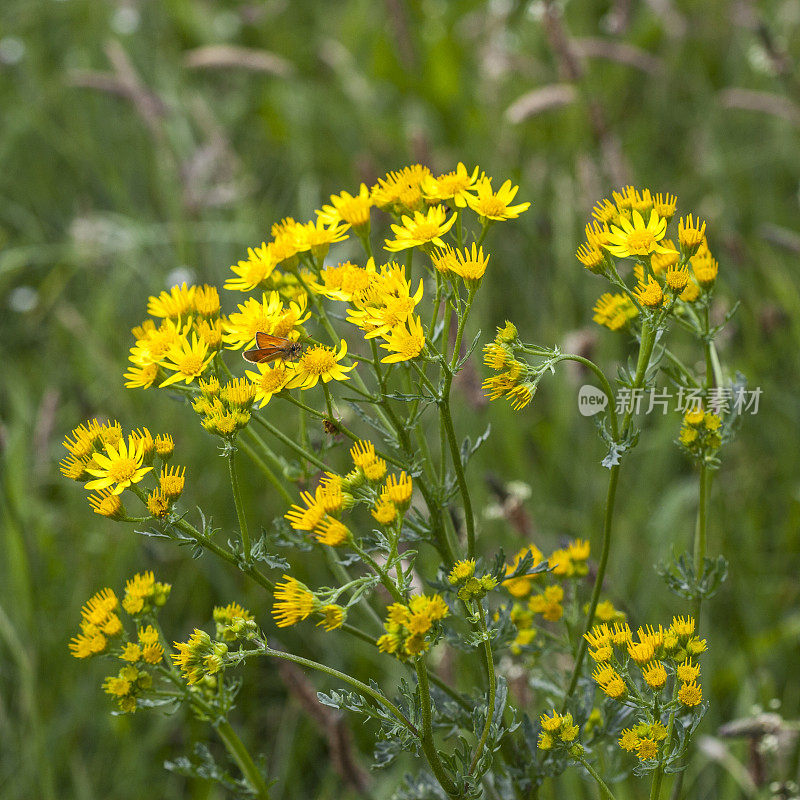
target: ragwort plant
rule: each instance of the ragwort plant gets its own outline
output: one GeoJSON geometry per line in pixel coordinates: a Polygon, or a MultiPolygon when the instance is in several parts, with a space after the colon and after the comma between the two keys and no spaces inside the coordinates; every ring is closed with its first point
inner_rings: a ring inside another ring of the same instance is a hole
{"type": "Polygon", "coordinates": [[[701,603],[724,579],[724,560],[707,558],[707,509],[711,480],[740,410],[723,401],[739,387],[727,383],[715,349],[710,310],[718,268],[706,241],[705,224],[689,214],[674,222],[677,198],[628,187],[597,203],[576,256],[588,271],[612,284],[596,303],[594,321],[631,339],[637,353],[612,382],[598,365],[583,356],[526,342],[509,321],[484,348],[487,397],[507,400],[520,412],[529,406],[542,378],[563,362],[578,362],[595,378],[606,404],[595,420],[604,445],[608,487],[602,527],[547,554],[530,542],[509,560],[496,544],[479,538],[467,471],[469,458],[484,439],[459,441],[451,413],[453,381],[481,339],[467,327],[489,264],[487,234],[529,209],[509,180],[495,190],[490,177],[462,165],[438,178],[419,164],[389,174],[372,187],[333,196],[309,223],[285,219],[272,226],[271,238],[234,265],[224,289],[245,295],[234,311],[223,313],[216,287],[184,285],[149,299],[149,318],[134,330],[126,387],[167,389],[185,400],[188,425],[214,436],[228,470],[239,535],[224,542],[204,511],[187,510],[185,469],[173,464],[174,436],[140,427],[126,434],[118,422],[87,421],[65,438],[64,475],[85,485],[96,514],[220,558],[261,586],[273,620],[233,603],[213,609],[214,633],[199,629],[171,647],[157,617],[171,590],[148,571],[129,579],[121,601],[110,587],[88,599],[70,649],[75,658],[103,657],[111,664],[103,686],[121,712],[184,706],[215,729],[241,774],[235,778],[203,751],[201,765],[182,758],[176,768],[214,779],[241,796],[270,798],[270,775],[253,759],[227,720],[239,686],[235,668],[253,658],[283,659],[336,680],[342,689],[319,695],[320,702],[360,715],[374,725],[376,765],[386,766],[402,753],[417,755],[418,771],[396,790],[396,797],[537,797],[542,783],[574,768],[595,781],[603,797],[614,798],[612,784],[629,770],[650,781],[650,798],[660,798],[664,775],[686,769],[690,740],[706,709],[701,686],[701,603]],[[669,587],[687,603],[668,623],[633,626],[603,593],[620,471],[638,440],[637,405],[660,377],[682,397],[675,442],[698,468],[698,514],[688,551],[661,569],[669,587]],[[381,685],[280,648],[279,631],[293,625],[316,625],[328,636],[363,639],[408,670],[398,686],[381,685]],[[252,537],[256,514],[243,506],[237,471],[240,458],[247,456],[286,505],[285,517],[252,537]],[[311,587],[294,578],[276,548],[280,542],[302,549],[305,558],[326,558],[332,585],[311,587]],[[688,334],[702,351],[705,367],[695,372],[669,349],[676,333],[688,334]],[[447,649],[463,678],[456,687],[436,673],[430,653],[447,649]],[[330,247],[354,235],[364,251],[359,263],[329,259],[330,247]],[[373,252],[375,208],[394,219],[382,255],[373,252]],[[512,670],[525,676],[534,698],[510,691],[506,676],[512,670]],[[319,448],[310,443],[309,425],[323,425],[327,438],[319,448]],[[299,429],[287,427],[283,405],[298,408],[299,429]],[[291,463],[273,449],[277,444],[294,454],[291,463]],[[592,577],[591,550],[600,553],[592,577]]]}

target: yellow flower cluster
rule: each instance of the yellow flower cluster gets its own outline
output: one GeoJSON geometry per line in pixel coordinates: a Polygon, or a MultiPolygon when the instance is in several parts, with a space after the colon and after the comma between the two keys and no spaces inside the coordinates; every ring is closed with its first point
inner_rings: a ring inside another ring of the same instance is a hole
{"type": "Polygon", "coordinates": [[[272,613],[277,625],[281,627],[288,627],[304,620],[313,613],[319,614],[321,618],[317,625],[323,627],[327,632],[340,627],[345,622],[347,613],[345,608],[335,603],[323,603],[307,586],[288,575],[283,575],[283,581],[275,587],[272,613]]]}
{"type": "Polygon", "coordinates": [[[479,600],[498,585],[497,579],[491,575],[475,576],[476,563],[475,559],[457,561],[448,575],[448,582],[453,586],[458,587],[457,595],[463,602],[468,603],[479,600]]]}
{"type": "MultiPolygon", "coordinates": [[[[589,654],[597,664],[592,677],[607,697],[621,702],[628,697],[639,699],[648,693],[664,707],[663,694],[672,676],[672,690],[680,707],[692,709],[702,702],[702,691],[697,681],[701,669],[691,660],[706,650],[706,641],[695,636],[695,620],[690,617],[674,617],[671,626],[665,630],[662,626],[639,628],[635,636],[626,623],[596,624],[585,636],[590,648],[589,654]]],[[[637,752],[640,759],[646,760],[656,757],[659,743],[664,737],[659,734],[661,724],[658,719],[623,733],[620,744],[624,749],[637,752]]]]}
{"type": "Polygon", "coordinates": [[[148,313],[159,321],[148,319],[131,331],[136,339],[129,356],[130,366],[125,376],[127,388],[149,388],[155,385],[163,387],[182,382],[188,384],[204,373],[222,343],[222,325],[220,317],[220,303],[217,289],[212,286],[188,286],[184,283],[149,299],[148,313]]]}
{"type": "Polygon", "coordinates": [[[419,357],[425,346],[425,335],[420,317],[413,312],[423,296],[423,284],[421,279],[413,294],[411,283],[405,278],[405,269],[393,261],[377,269],[372,258],[364,269],[349,264],[326,270],[321,274],[328,293],[335,292],[338,298],[347,301],[350,307],[346,319],[361,329],[366,340],[381,338],[381,347],[390,353],[381,360],[386,363],[397,363],[419,357]],[[357,277],[359,269],[362,274],[357,277]]]}
{"type": "Polygon", "coordinates": [[[313,495],[309,492],[301,492],[301,499],[304,505],[294,505],[284,516],[295,530],[313,532],[320,543],[332,546],[338,546],[347,542],[351,537],[350,531],[340,519],[343,510],[352,506],[353,500],[352,495],[344,491],[342,477],[332,473],[326,473],[313,495]]]}
{"type": "MultiPolygon", "coordinates": [[[[135,711],[138,697],[152,688],[153,678],[146,668],[162,664],[164,654],[160,631],[153,624],[141,625],[137,623],[135,640],[129,637],[117,612],[120,603],[112,588],[104,588],[89,599],[83,607],[81,613],[80,633],[69,642],[69,649],[74,657],[82,659],[103,653],[116,657],[124,663],[117,674],[106,678],[102,689],[115,698],[120,710],[127,713],[135,711]]],[[[163,605],[169,593],[170,585],[155,582],[152,572],[137,576],[128,581],[121,607],[134,617],[153,612],[154,608],[163,605]],[[132,602],[133,595],[140,597],[140,606],[132,602]]]]}
{"type": "Polygon", "coordinates": [[[195,629],[187,642],[174,642],[177,652],[170,656],[189,685],[201,684],[210,689],[216,688],[216,675],[224,669],[228,650],[228,643],[244,639],[254,638],[258,633],[253,615],[236,602],[213,609],[217,640],[213,640],[205,630],[195,629]]]}
{"type": "Polygon", "coordinates": [[[85,482],[85,488],[95,492],[87,497],[95,513],[116,520],[125,519],[126,515],[120,496],[127,489],[132,489],[152,470],[157,458],[162,465],[158,486],[147,496],[146,505],[151,516],[164,517],[184,489],[183,468],[166,466],[174,451],[174,439],[168,434],[152,435],[146,427],[130,432],[126,442],[120,423],[112,422],[102,424],[94,419],[81,424],[67,435],[62,443],[69,453],[60,463],[60,470],[65,476],[77,481],[85,482]]]}
{"type": "Polygon", "coordinates": [[[198,387],[200,391],[193,401],[192,407],[201,417],[201,424],[208,431],[223,438],[231,438],[250,421],[251,415],[250,410],[257,396],[257,388],[255,384],[243,379],[234,379],[222,385],[214,376],[206,380],[200,380],[198,387]]]}
{"type": "Polygon", "coordinates": [[[618,742],[621,748],[627,751],[636,753],[640,760],[644,761],[656,758],[660,744],[667,736],[667,730],[663,723],[657,720],[653,722],[640,722],[632,728],[623,730],[618,742]]]}
{"type": "Polygon", "coordinates": [[[721,436],[722,420],[719,415],[711,411],[705,411],[700,407],[690,409],[685,412],[678,442],[693,458],[701,460],[714,455],[720,447],[722,442],[721,436]]]}
{"type": "Polygon", "coordinates": [[[449,615],[449,608],[440,595],[436,594],[430,596],[418,595],[411,598],[407,605],[397,602],[387,608],[387,618],[384,624],[385,633],[377,641],[378,649],[382,652],[392,654],[402,661],[419,656],[430,648],[431,635],[434,631],[434,624],[449,615]]]}
{"type": "Polygon", "coordinates": [[[143,573],[138,573],[126,582],[125,592],[122,602],[122,606],[129,615],[136,616],[149,614],[166,603],[171,590],[171,584],[156,581],[152,571],[147,571],[143,573]]]}
{"type": "Polygon", "coordinates": [[[153,682],[152,676],[149,672],[142,670],[131,664],[127,664],[120,669],[117,675],[107,677],[103,684],[104,691],[116,699],[120,710],[126,713],[132,713],[136,710],[138,697],[152,688],[153,682]]]}
{"type": "Polygon", "coordinates": [[[568,713],[561,715],[554,710],[550,716],[545,714],[540,717],[541,730],[539,736],[538,747],[542,750],[548,751],[560,746],[573,747],[579,733],[579,728],[573,721],[572,715],[568,713]]]}
{"type": "Polygon", "coordinates": [[[70,651],[75,658],[83,659],[96,655],[105,651],[110,639],[114,639],[122,635],[123,627],[120,618],[115,612],[119,605],[117,595],[109,588],[104,588],[91,597],[84,605],[81,611],[80,633],[70,641],[69,646],[70,651]]]}
{"type": "Polygon", "coordinates": [[[507,321],[502,328],[498,328],[494,341],[484,347],[484,364],[499,374],[492,376],[483,382],[484,395],[493,400],[503,397],[509,400],[514,410],[520,410],[530,403],[536,391],[536,384],[532,378],[531,371],[526,363],[515,358],[515,347],[518,341],[517,330],[513,323],[507,321]]]}
{"type": "Polygon", "coordinates": [[[691,214],[679,221],[677,233],[678,247],[667,235],[667,228],[675,213],[678,199],[671,195],[654,194],[649,190],[629,186],[596,204],[592,212],[594,219],[585,229],[586,240],[578,248],[576,256],[588,271],[611,278],[618,287],[622,281],[614,259],[633,259],[636,286],[622,293],[604,293],[594,307],[594,321],[613,330],[621,330],[637,317],[640,308],[655,310],[670,309],[678,302],[692,303],[713,286],[718,267],[708,250],[705,234],[705,223],[694,219],[691,214]]]}
{"type": "MultiPolygon", "coordinates": [[[[503,585],[516,600],[510,608],[510,619],[516,629],[516,635],[510,646],[512,654],[519,655],[525,647],[532,644],[537,636],[536,615],[540,615],[546,622],[556,622],[562,618],[564,611],[563,603],[565,594],[564,587],[558,583],[542,586],[541,582],[548,573],[543,572],[531,575],[523,575],[505,578],[503,585]],[[541,591],[534,591],[539,586],[541,591]]],[[[589,542],[582,540],[575,540],[566,547],[554,550],[546,561],[552,575],[562,580],[585,576],[588,572],[587,562],[590,554],[589,542]]],[[[532,544],[520,549],[511,564],[506,566],[505,573],[508,577],[518,569],[523,559],[528,555],[532,557],[531,570],[545,562],[544,554],[532,544]]]]}

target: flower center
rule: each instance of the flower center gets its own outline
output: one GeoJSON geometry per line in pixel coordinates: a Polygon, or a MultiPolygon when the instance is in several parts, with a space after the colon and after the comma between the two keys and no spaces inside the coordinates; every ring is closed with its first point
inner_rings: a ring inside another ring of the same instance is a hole
{"type": "Polygon", "coordinates": [[[301,364],[303,369],[312,374],[320,375],[329,371],[335,366],[336,362],[335,357],[333,352],[323,347],[317,347],[305,354],[302,359],[301,364]]]}
{"type": "Polygon", "coordinates": [[[194,376],[198,375],[202,372],[203,364],[203,358],[193,353],[184,356],[179,364],[179,368],[181,373],[188,376],[190,375],[194,376]]]}
{"type": "Polygon", "coordinates": [[[265,392],[272,393],[277,391],[285,379],[285,368],[275,368],[263,374],[260,383],[261,387],[265,392]]]}
{"type": "Polygon", "coordinates": [[[655,246],[655,238],[649,230],[635,230],[628,234],[627,243],[629,251],[636,254],[646,254],[652,251],[655,246]]]}
{"type": "Polygon", "coordinates": [[[121,483],[130,480],[134,475],[137,469],[137,462],[131,458],[125,458],[114,462],[110,466],[107,473],[109,478],[116,483],[121,483]]]}
{"type": "Polygon", "coordinates": [[[439,227],[438,223],[425,221],[414,226],[413,234],[417,239],[424,240],[430,240],[436,237],[439,233],[439,227]]]}

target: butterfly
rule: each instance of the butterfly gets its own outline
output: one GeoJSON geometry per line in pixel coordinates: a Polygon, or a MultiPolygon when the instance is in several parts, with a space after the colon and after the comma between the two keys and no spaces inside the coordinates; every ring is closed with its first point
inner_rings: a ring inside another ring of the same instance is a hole
{"type": "Polygon", "coordinates": [[[272,335],[262,332],[256,332],[256,348],[243,352],[243,358],[250,363],[268,363],[276,359],[287,360],[295,360],[302,352],[302,344],[296,341],[282,337],[272,335]]]}

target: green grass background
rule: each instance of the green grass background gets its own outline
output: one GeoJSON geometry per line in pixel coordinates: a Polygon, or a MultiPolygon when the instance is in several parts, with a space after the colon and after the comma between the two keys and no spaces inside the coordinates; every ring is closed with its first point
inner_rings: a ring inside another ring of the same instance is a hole
{"type": "MultiPolygon", "coordinates": [[[[800,2],[700,1],[639,3],[574,0],[558,4],[573,47],[614,46],[611,57],[588,57],[576,84],[543,24],[544,2],[415,0],[239,3],[191,0],[127,3],[92,0],[5,0],[0,11],[0,781],[2,798],[213,798],[217,789],[166,773],[161,766],[209,734],[200,724],[148,714],[111,718],[99,689],[103,667],[70,660],[66,648],[83,601],[103,584],[118,587],[132,572],[150,567],[175,586],[164,620],[176,639],[207,621],[212,604],[241,598],[264,618],[265,600],[223,567],[137,536],[90,513],[83,491],[57,473],[63,433],[94,414],[176,434],[179,462],[189,464],[187,503],[201,498],[222,527],[233,525],[225,477],[214,443],[164,394],[123,390],[121,376],[130,343],[129,328],[143,319],[147,296],[165,288],[176,267],[220,286],[231,264],[285,214],[305,219],[331,194],[418,159],[443,172],[460,160],[516,182],[532,210],[491,233],[492,259],[473,324],[487,336],[508,317],[529,341],[562,345],[569,333],[589,332],[596,357],[608,368],[631,352],[625,338],[591,328],[591,305],[605,286],[582,269],[573,256],[592,202],[616,188],[620,174],[607,153],[617,142],[629,181],[678,195],[682,212],[693,210],[708,220],[710,245],[721,263],[717,307],[742,306],[721,340],[722,360],[764,391],[759,415],[746,418],[737,441],[726,449],[711,501],[710,550],[730,559],[730,580],[707,609],[708,653],[704,686],[712,706],[701,731],[712,736],[720,725],[778,697],[786,718],[798,717],[800,478],[798,351],[800,344],[800,135],[800,2]],[[197,49],[212,45],[244,47],[280,56],[277,72],[191,66],[197,49]],[[574,83],[573,101],[515,122],[507,109],[528,91],[574,83]],[[591,104],[599,108],[610,138],[604,143],[590,121],[591,104]],[[116,92],[88,87],[116,70],[116,92]],[[756,97],[762,109],[741,108],[756,97]]],[[[563,535],[596,539],[606,476],[593,426],[575,412],[576,381],[566,371],[547,381],[531,407],[518,416],[501,404],[473,410],[466,390],[458,431],[477,435],[491,418],[494,436],[469,468],[481,508],[489,499],[483,476],[522,480],[532,489],[526,505],[542,547],[554,547],[563,535]]],[[[694,523],[697,480],[673,444],[678,420],[649,418],[642,442],[623,469],[607,593],[639,622],[657,622],[685,609],[655,576],[652,565],[689,543],[694,523]]],[[[329,767],[325,740],[268,665],[249,667],[236,722],[253,751],[265,752],[278,797],[353,797],[329,767]]],[[[335,665],[351,663],[362,678],[385,668],[372,650],[329,637],[308,642],[300,631],[286,634],[285,643],[335,665]]],[[[729,771],[701,753],[689,771],[690,797],[733,798],[743,795],[729,771]]],[[[252,508],[267,522],[283,508],[255,474],[244,479],[252,508]]],[[[505,522],[481,522],[482,546],[519,545],[505,522]]],[[[400,777],[397,771],[373,776],[372,796],[388,797],[400,777]]],[[[797,777],[796,749],[786,763],[767,762],[775,780],[797,777]]],[[[572,778],[561,786],[568,796],[593,797],[591,788],[572,778]]],[[[632,781],[620,786],[620,798],[642,797],[646,785],[632,781]]],[[[354,725],[358,748],[369,754],[369,736],[354,725]]],[[[731,742],[733,757],[747,761],[745,742],[731,742]]],[[[691,360],[698,354],[685,341],[677,347],[691,360]]]]}

